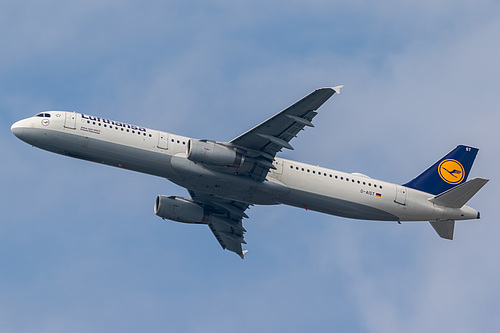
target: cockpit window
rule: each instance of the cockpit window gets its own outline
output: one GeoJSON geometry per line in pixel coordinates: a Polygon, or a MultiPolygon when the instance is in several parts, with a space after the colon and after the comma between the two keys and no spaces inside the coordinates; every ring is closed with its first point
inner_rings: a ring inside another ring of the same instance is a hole
{"type": "Polygon", "coordinates": [[[46,113],[45,112],[44,117],[50,117],[52,116],[48,113],[46,113]]]}
{"type": "Polygon", "coordinates": [[[44,116],[43,113],[40,113],[35,116],[37,117],[43,117],[44,116]]]}
{"type": "Polygon", "coordinates": [[[52,116],[48,113],[40,113],[35,116],[37,117],[50,117],[52,116]]]}

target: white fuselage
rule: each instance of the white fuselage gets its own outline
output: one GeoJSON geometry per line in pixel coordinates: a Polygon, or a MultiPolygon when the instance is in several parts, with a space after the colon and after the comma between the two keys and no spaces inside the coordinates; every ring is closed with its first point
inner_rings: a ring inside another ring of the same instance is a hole
{"type": "Polygon", "coordinates": [[[373,179],[360,174],[351,174],[276,157],[273,163],[276,169],[271,169],[264,181],[256,181],[249,178],[217,171],[191,161],[186,158],[186,146],[189,138],[182,136],[72,112],[58,111],[49,111],[37,116],[18,121],[12,127],[13,133],[24,141],[36,147],[60,154],[162,177],[188,189],[251,204],[284,204],[344,217],[369,220],[396,221],[463,220],[477,218],[479,212],[467,206],[460,208],[449,208],[437,205],[429,201],[434,195],[402,186],[373,179]]]}

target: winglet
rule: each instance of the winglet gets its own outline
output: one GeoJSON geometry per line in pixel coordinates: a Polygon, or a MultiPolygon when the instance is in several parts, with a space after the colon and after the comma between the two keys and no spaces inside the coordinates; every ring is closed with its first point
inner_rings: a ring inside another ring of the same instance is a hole
{"type": "Polygon", "coordinates": [[[242,260],[243,258],[244,260],[244,255],[249,251],[247,250],[243,250],[241,254],[239,254],[242,260]]]}
{"type": "Polygon", "coordinates": [[[340,94],[340,89],[344,87],[344,85],[338,85],[340,86],[331,87],[331,89],[332,89],[336,92],[334,93],[340,94]]]}

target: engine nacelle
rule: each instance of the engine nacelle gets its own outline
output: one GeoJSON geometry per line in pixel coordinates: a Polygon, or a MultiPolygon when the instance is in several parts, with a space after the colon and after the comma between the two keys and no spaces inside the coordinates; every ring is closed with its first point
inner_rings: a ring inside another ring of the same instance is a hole
{"type": "Polygon", "coordinates": [[[221,166],[242,167],[244,160],[244,156],[236,150],[213,141],[190,139],[187,145],[187,158],[194,162],[199,162],[221,166]]]}
{"type": "Polygon", "coordinates": [[[188,199],[181,197],[159,195],[156,199],[154,209],[155,214],[163,219],[167,219],[185,223],[207,224],[204,208],[188,199]]]}

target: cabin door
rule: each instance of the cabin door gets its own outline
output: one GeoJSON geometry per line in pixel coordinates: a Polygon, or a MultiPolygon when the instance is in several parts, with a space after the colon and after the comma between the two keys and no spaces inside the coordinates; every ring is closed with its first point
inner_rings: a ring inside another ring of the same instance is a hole
{"type": "Polygon", "coordinates": [[[64,127],[70,129],[76,129],[76,112],[65,112],[65,120],[64,127]]]}
{"type": "Polygon", "coordinates": [[[402,186],[396,185],[396,195],[395,202],[402,205],[406,205],[407,191],[406,187],[402,186]]]}

